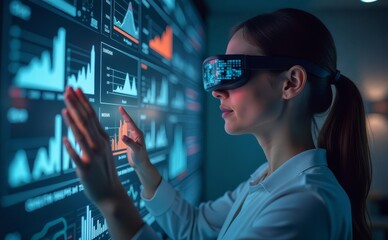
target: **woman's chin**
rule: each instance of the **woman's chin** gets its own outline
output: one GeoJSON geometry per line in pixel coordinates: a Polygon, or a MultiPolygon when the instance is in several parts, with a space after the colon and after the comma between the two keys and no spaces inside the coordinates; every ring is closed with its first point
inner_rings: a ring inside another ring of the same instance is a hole
{"type": "Polygon", "coordinates": [[[239,135],[244,133],[240,130],[227,125],[226,123],[224,127],[226,133],[230,135],[239,135]]]}

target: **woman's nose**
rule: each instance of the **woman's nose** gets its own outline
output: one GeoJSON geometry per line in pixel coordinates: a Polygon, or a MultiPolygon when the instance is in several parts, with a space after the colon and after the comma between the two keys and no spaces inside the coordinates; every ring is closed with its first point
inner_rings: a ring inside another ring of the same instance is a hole
{"type": "Polygon", "coordinates": [[[227,90],[213,90],[212,92],[212,96],[215,98],[219,99],[223,99],[227,97],[228,93],[227,90]]]}

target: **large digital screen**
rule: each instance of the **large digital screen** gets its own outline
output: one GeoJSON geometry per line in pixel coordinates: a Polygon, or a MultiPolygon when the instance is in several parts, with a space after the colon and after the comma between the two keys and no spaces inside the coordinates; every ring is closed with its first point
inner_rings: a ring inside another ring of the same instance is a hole
{"type": "Polygon", "coordinates": [[[201,189],[202,129],[203,90],[200,77],[203,46],[203,26],[196,9],[190,0],[1,0],[1,49],[0,174],[1,178],[0,193],[1,214],[0,219],[0,239],[12,240],[25,239],[110,239],[106,221],[96,208],[85,196],[83,187],[75,173],[75,166],[62,144],[62,137],[67,136],[77,151],[81,152],[71,131],[64,122],[60,112],[64,108],[63,93],[66,86],[81,88],[94,108],[102,125],[110,137],[111,147],[119,177],[146,222],[158,231],[156,220],[146,210],[140,196],[141,185],[133,169],[127,162],[126,147],[119,137],[128,129],[119,115],[118,106],[124,106],[143,132],[151,161],[171,184],[182,192],[189,201],[195,204],[199,201],[201,189]]]}

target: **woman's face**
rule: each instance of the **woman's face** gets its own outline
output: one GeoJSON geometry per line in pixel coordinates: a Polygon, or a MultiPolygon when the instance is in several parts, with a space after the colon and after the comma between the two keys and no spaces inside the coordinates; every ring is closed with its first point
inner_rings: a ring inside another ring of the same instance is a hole
{"type": "MultiPolygon", "coordinates": [[[[225,131],[230,134],[241,134],[246,133],[259,134],[266,130],[270,130],[273,126],[273,122],[280,116],[283,104],[282,97],[282,81],[279,79],[281,74],[278,76],[267,71],[261,71],[256,74],[244,85],[238,88],[229,90],[216,90],[212,92],[212,95],[220,100],[220,108],[222,112],[222,116],[225,122],[225,131]]],[[[238,30],[232,37],[227,47],[226,54],[263,55],[262,50],[256,46],[252,45],[244,38],[242,30],[238,30]]]]}

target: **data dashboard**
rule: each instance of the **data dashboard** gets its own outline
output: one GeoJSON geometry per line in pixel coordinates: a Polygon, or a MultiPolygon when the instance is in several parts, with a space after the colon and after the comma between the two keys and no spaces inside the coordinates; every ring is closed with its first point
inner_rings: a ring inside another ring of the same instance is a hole
{"type": "Polygon", "coordinates": [[[202,179],[202,131],[203,89],[201,81],[201,65],[204,43],[203,24],[196,9],[191,1],[185,0],[3,0],[1,4],[1,48],[0,171],[1,178],[0,193],[1,208],[0,239],[12,240],[25,239],[110,239],[106,221],[96,208],[85,196],[83,186],[76,175],[75,165],[63,145],[62,138],[66,136],[78,153],[83,154],[71,130],[66,125],[61,115],[64,104],[64,91],[67,86],[82,89],[95,111],[101,124],[109,136],[109,141],[119,178],[146,222],[162,234],[153,216],[148,213],[140,196],[141,185],[132,167],[128,164],[125,145],[120,136],[129,132],[117,108],[123,106],[143,132],[150,159],[165,179],[182,192],[189,202],[196,204],[200,198],[202,179]]]}

